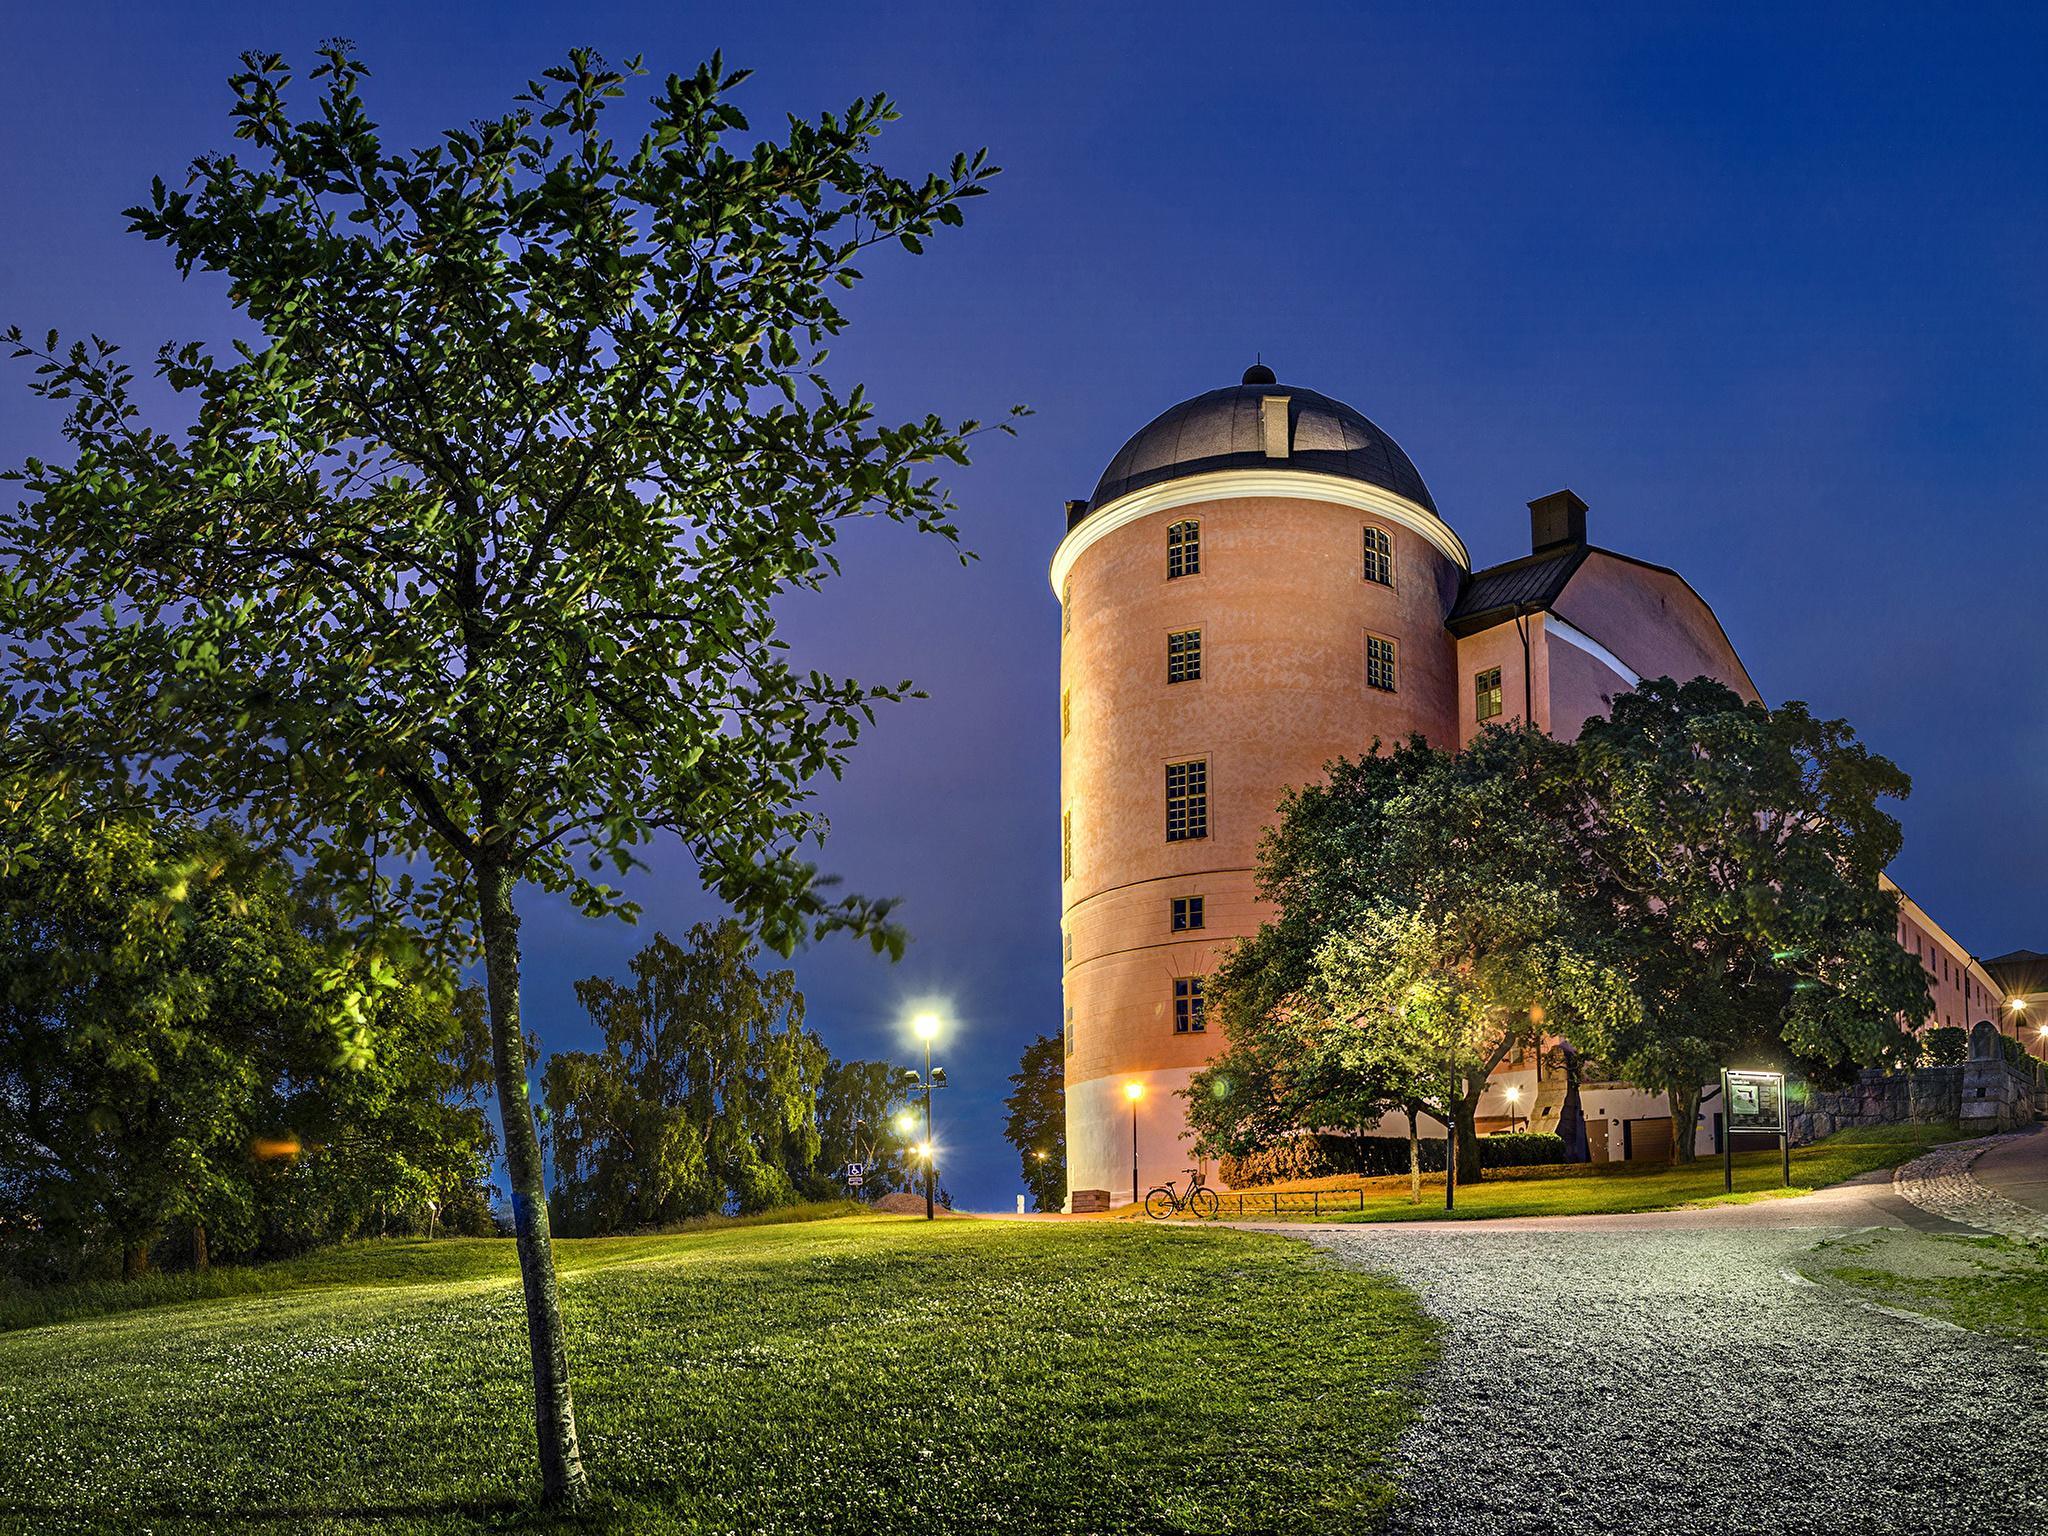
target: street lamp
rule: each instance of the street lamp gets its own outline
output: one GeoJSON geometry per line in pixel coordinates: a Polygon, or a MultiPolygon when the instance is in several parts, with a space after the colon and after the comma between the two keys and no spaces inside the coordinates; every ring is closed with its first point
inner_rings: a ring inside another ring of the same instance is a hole
{"type": "Polygon", "coordinates": [[[1126,1083],[1124,1092],[1131,1105],[1132,1115],[1132,1142],[1133,1204],[1140,1200],[1138,1139],[1138,1104],[1144,1095],[1145,1090],[1142,1083],[1134,1080],[1126,1083]]]}
{"type": "Polygon", "coordinates": [[[925,1139],[921,1149],[925,1164],[924,1181],[927,1220],[934,1219],[934,1194],[935,1166],[931,1094],[934,1089],[945,1086],[944,1068],[933,1068],[931,1058],[932,1042],[943,1026],[936,1013],[924,1012],[912,1019],[912,1031],[924,1043],[925,1067],[921,1076],[914,1069],[906,1073],[906,1082],[915,1090],[921,1090],[923,1102],[925,1139]]]}
{"type": "Polygon", "coordinates": [[[1521,1090],[1519,1086],[1511,1084],[1504,1087],[1504,1096],[1508,1107],[1510,1124],[1509,1131],[1514,1132],[1518,1103],[1520,1098],[1521,1090]]]}

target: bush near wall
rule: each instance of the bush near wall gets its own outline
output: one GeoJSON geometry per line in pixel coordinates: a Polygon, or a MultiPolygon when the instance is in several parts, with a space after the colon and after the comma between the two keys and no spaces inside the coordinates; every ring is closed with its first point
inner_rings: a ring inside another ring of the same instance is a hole
{"type": "Polygon", "coordinates": [[[1968,1033],[1961,1026],[1938,1026],[1921,1032],[1920,1041],[1923,1061],[1928,1065],[1949,1066],[1962,1064],[1968,1057],[1968,1033]]]}
{"type": "MultiPolygon", "coordinates": [[[[1245,1156],[1221,1158],[1219,1171],[1224,1182],[1233,1188],[1249,1188],[1283,1181],[1344,1175],[1377,1176],[1405,1174],[1408,1169],[1409,1146],[1405,1136],[1350,1136],[1298,1133],[1245,1156]]],[[[1502,1168],[1564,1163],[1566,1154],[1562,1137],[1549,1133],[1520,1132],[1480,1137],[1481,1168],[1502,1168]]],[[[1440,1173],[1444,1166],[1445,1141],[1425,1138],[1418,1145],[1423,1170],[1440,1173]]]]}

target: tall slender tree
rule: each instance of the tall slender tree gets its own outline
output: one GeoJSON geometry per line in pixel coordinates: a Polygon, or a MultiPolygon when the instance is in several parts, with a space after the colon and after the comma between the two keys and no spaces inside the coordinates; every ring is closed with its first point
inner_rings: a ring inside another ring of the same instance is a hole
{"type": "Polygon", "coordinates": [[[878,423],[864,390],[836,388],[821,369],[864,251],[915,251],[982,191],[994,169],[980,152],[914,180],[888,174],[871,154],[894,109],[882,96],[757,137],[730,93],[744,77],[718,60],[661,82],[638,140],[616,144],[605,120],[639,70],[579,50],[529,83],[510,110],[412,150],[386,146],[361,94],[366,67],[338,42],[321,48],[311,112],[294,115],[284,60],[249,54],[232,80],[235,153],[207,154],[129,213],[134,231],[167,247],[182,274],[219,277],[243,334],[222,356],[197,343],[164,347],[155,371],[195,412],[183,429],[151,425],[115,346],[10,334],[44,398],[68,402],[68,463],[28,462],[20,504],[0,517],[0,627],[11,634],[3,739],[24,768],[57,775],[94,763],[172,807],[231,807],[353,889],[379,851],[429,871],[376,885],[427,928],[480,946],[524,1291],[544,1496],[571,1505],[585,1496],[524,1045],[516,890],[528,884],[598,916],[632,911],[605,875],[633,868],[659,833],[679,839],[708,884],[778,949],[838,929],[899,949],[883,903],[826,891],[803,850],[825,832],[807,786],[839,768],[878,704],[908,694],[795,666],[777,632],[780,599],[836,574],[835,540],[851,520],[878,518],[957,542],[952,507],[933,466],[963,462],[974,422],[878,423]]]}
{"type": "Polygon", "coordinates": [[[1039,1035],[1023,1052],[1017,1072],[1010,1075],[1012,1091],[1005,1099],[1006,1117],[1004,1135],[1019,1155],[1021,1176],[1037,1211],[1057,1211],[1065,1206],[1067,1177],[1066,1130],[1063,1035],[1039,1035]]]}

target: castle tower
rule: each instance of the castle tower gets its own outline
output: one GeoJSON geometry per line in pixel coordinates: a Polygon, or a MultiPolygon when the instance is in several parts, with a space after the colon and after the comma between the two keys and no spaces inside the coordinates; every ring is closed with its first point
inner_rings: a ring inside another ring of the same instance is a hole
{"type": "Polygon", "coordinates": [[[1252,367],[1239,385],[1195,396],[1152,420],[1116,453],[1088,501],[1068,503],[1068,528],[1051,562],[1052,583],[1061,600],[1061,859],[1069,1188],[1126,1200],[1194,1163],[1179,1092],[1222,1043],[1203,1016],[1203,984],[1229,941],[1255,931],[1263,914],[1252,887],[1258,842],[1287,789],[1318,779],[1327,760],[1417,732],[1446,747],[1459,741],[1457,642],[1444,625],[1470,567],[1462,541],[1439,517],[1421,476],[1396,442],[1350,406],[1252,367]],[[1133,1191],[1131,1085],[1137,1085],[1138,1185],[1133,1191]]]}

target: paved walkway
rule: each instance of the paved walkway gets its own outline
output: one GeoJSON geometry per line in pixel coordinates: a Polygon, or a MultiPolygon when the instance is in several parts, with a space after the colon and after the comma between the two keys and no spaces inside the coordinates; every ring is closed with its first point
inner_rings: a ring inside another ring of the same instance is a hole
{"type": "Polygon", "coordinates": [[[1918,1209],[1978,1230],[2030,1242],[2048,1242],[2048,1127],[2039,1127],[1942,1146],[1898,1168],[1893,1179],[1895,1193],[1918,1209]]]}
{"type": "Polygon", "coordinates": [[[1948,1536],[2037,1536],[2048,1527],[2048,1399],[2039,1353],[1922,1318],[1855,1307],[1801,1279],[1793,1268],[1821,1237],[1878,1226],[1959,1233],[2048,1197],[2048,1132],[1973,1143],[1969,1158],[1855,1180],[1805,1197],[1697,1210],[1590,1217],[1338,1226],[1274,1225],[1414,1287],[1445,1330],[1424,1413],[1400,1447],[1407,1503],[1394,1528],[1418,1536],[1589,1536],[1593,1533],[1751,1536],[1948,1536]]]}

